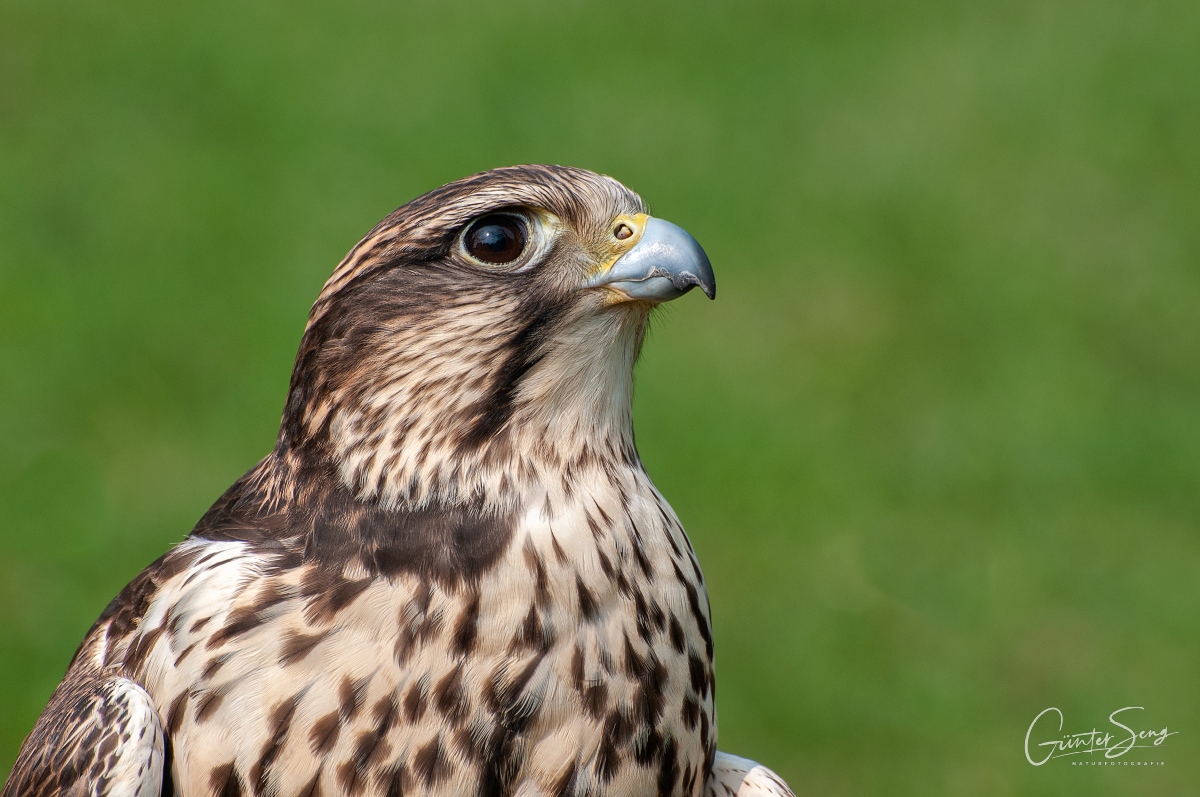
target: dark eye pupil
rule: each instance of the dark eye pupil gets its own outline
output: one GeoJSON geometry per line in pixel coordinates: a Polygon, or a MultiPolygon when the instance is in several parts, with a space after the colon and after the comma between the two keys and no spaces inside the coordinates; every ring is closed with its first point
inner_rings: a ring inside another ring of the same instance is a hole
{"type": "Polygon", "coordinates": [[[465,237],[465,245],[468,252],[474,257],[486,263],[501,264],[516,260],[522,254],[526,241],[525,227],[522,220],[514,216],[500,215],[491,215],[475,221],[468,230],[465,237]]]}

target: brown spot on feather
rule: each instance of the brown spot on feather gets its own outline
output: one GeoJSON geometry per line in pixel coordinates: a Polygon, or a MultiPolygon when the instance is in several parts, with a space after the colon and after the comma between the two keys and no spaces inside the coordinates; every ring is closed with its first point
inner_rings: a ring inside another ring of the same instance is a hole
{"type": "Polygon", "coordinates": [[[317,720],[310,731],[309,738],[311,748],[314,754],[325,755],[332,749],[336,742],[340,732],[342,721],[338,712],[334,711],[317,720]]]}
{"type": "Polygon", "coordinates": [[[224,626],[209,638],[205,646],[209,650],[237,637],[250,632],[264,623],[266,618],[252,608],[242,607],[232,611],[227,618],[224,626]]]}
{"type": "Polygon", "coordinates": [[[298,696],[290,700],[284,701],[275,707],[270,718],[270,736],[260,753],[259,759],[249,772],[250,781],[254,784],[254,795],[267,793],[270,770],[279,752],[290,729],[292,719],[299,700],[298,696]]]}
{"type": "Polygon", "coordinates": [[[403,698],[403,706],[405,718],[409,723],[413,723],[421,719],[424,715],[427,707],[428,689],[428,677],[423,675],[410,685],[403,698]]]}
{"type": "Polygon", "coordinates": [[[190,694],[185,690],[178,694],[171,703],[166,716],[166,724],[169,736],[175,736],[181,727],[187,706],[187,701],[190,694]]]}
{"type": "Polygon", "coordinates": [[[549,583],[546,568],[540,554],[536,548],[531,537],[527,537],[522,552],[526,565],[533,573],[535,577],[535,587],[538,604],[546,607],[550,600],[549,583]]]}
{"type": "Polygon", "coordinates": [[[567,556],[564,550],[558,541],[555,534],[551,531],[550,536],[553,550],[557,559],[560,564],[565,564],[567,561],[567,556]]]}
{"type": "Polygon", "coordinates": [[[194,651],[199,643],[198,642],[194,642],[181,651],[174,661],[174,666],[177,670],[183,661],[194,651]]]}
{"type": "Polygon", "coordinates": [[[282,667],[287,667],[305,658],[319,644],[328,636],[329,630],[308,634],[295,630],[290,630],[284,635],[280,650],[279,663],[282,667]]]}
{"type": "Polygon", "coordinates": [[[228,763],[214,768],[210,772],[209,781],[210,789],[221,797],[241,797],[242,791],[241,777],[232,761],[228,763]]]}
{"type": "Polygon", "coordinates": [[[454,725],[460,724],[467,715],[469,707],[462,681],[462,664],[455,666],[448,674],[441,679],[435,687],[433,694],[435,705],[440,713],[454,725]]]}
{"type": "Polygon", "coordinates": [[[586,621],[591,621],[595,620],[598,614],[598,606],[596,598],[589,588],[583,582],[582,577],[577,574],[576,581],[577,593],[581,616],[586,621]]]}
{"type": "Polygon", "coordinates": [[[478,590],[474,590],[471,599],[459,617],[452,635],[451,649],[457,656],[468,656],[474,650],[477,638],[481,596],[478,590]]]}
{"type": "Polygon", "coordinates": [[[370,676],[355,680],[348,675],[343,677],[339,687],[339,714],[346,723],[355,716],[361,707],[371,680],[370,676]]]}
{"type": "Polygon", "coordinates": [[[230,684],[225,684],[201,691],[196,702],[195,715],[195,720],[198,724],[206,721],[221,705],[229,689],[230,684]]]}
{"type": "Polygon", "coordinates": [[[424,784],[426,788],[431,788],[443,779],[448,774],[449,764],[443,752],[440,734],[417,750],[413,760],[413,772],[424,784]]]}

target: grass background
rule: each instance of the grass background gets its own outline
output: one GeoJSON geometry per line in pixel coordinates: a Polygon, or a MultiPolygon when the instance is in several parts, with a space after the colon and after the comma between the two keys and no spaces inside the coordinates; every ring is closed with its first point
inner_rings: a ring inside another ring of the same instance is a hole
{"type": "Polygon", "coordinates": [[[690,296],[662,313],[638,370],[637,427],[643,459],[689,528],[710,582],[717,634],[721,747],[770,763],[803,795],[1177,795],[1200,777],[1200,9],[1194,2],[1089,0],[670,3],[316,3],[5,0],[0,16],[0,774],[6,771],[82,635],[105,604],[139,569],[180,538],[227,485],[270,448],[305,313],[335,262],[377,220],[407,199],[457,177],[501,164],[557,161],[616,175],[704,242],[720,277],[719,301],[690,296]],[[1049,705],[1064,709],[1068,730],[1091,730],[1122,705],[1145,706],[1144,726],[1180,731],[1141,769],[1029,767],[1021,751],[1028,722],[1049,705]]]}

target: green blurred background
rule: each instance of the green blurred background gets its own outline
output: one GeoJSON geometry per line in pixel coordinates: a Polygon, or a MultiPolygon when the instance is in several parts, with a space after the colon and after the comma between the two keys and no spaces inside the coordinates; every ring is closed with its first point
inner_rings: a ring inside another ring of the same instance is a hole
{"type": "Polygon", "coordinates": [[[1200,779],[1200,5],[1165,1],[623,3],[189,3],[4,0],[0,17],[0,774],[6,771],[86,628],[127,579],[183,535],[221,491],[271,447],[305,313],[335,262],[380,217],[422,191],[487,167],[524,162],[571,163],[617,176],[705,243],[720,277],[718,302],[690,296],[660,314],[639,369],[636,422],[643,459],[689,529],[709,578],[716,623],[721,747],[770,763],[803,795],[1182,795],[1200,779]],[[1144,769],[1030,767],[1021,750],[1027,724],[1049,705],[1064,709],[1068,731],[1090,730],[1120,706],[1145,706],[1145,725],[1177,731],[1144,769]]]}

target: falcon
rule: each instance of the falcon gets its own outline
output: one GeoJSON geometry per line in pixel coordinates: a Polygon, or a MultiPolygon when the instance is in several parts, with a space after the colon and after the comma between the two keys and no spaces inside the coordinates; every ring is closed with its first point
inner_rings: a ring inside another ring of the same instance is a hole
{"type": "Polygon", "coordinates": [[[652,308],[697,287],[714,298],[715,278],[703,248],[680,227],[648,215],[643,200],[615,180],[572,167],[526,166],[493,170],[440,187],[395,210],[364,237],[338,265],[313,306],[299,348],[275,448],[214,503],[185,540],[137,575],[100,615],[23,746],[2,797],[68,795],[313,797],[317,795],[580,797],[720,797],[792,794],[776,775],[752,762],[717,752],[711,617],[703,576],[681,522],[647,475],[635,447],[632,420],[633,369],[652,308]]]}

